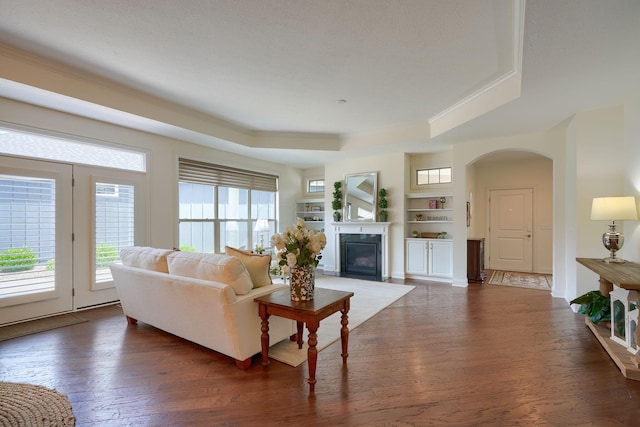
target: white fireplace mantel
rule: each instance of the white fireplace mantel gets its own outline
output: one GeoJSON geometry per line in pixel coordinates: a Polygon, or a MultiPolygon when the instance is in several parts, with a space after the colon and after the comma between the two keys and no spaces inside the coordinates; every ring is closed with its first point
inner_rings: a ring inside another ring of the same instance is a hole
{"type": "Polygon", "coordinates": [[[389,229],[392,222],[339,222],[330,224],[334,227],[334,270],[339,276],[340,272],[340,234],[372,234],[381,236],[382,254],[382,270],[381,274],[383,280],[387,280],[389,276],[389,229]]]}

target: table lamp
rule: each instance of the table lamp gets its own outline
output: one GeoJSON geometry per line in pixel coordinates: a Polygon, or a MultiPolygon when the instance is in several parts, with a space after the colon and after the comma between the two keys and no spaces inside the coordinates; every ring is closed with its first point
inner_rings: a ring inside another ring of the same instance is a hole
{"type": "Polygon", "coordinates": [[[624,239],[623,234],[616,231],[616,220],[638,220],[635,197],[631,196],[625,197],[609,197],[593,198],[591,216],[591,220],[604,220],[611,221],[608,232],[604,233],[602,237],[602,242],[606,249],[610,251],[610,256],[603,260],[608,263],[622,263],[626,261],[616,257],[616,252],[623,247],[624,239]]]}
{"type": "Polygon", "coordinates": [[[260,247],[259,245],[260,250],[256,252],[262,253],[263,250],[264,252],[264,233],[265,231],[269,231],[269,224],[267,219],[258,219],[255,226],[254,231],[260,234],[260,247]]]}

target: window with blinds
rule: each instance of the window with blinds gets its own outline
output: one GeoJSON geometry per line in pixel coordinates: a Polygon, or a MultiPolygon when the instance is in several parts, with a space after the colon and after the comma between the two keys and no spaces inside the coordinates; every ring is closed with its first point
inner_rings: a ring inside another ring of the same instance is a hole
{"type": "Polygon", "coordinates": [[[278,186],[278,180],[276,176],[262,173],[181,158],[179,162],[179,235],[180,249],[185,251],[225,253],[225,246],[248,250],[261,250],[270,240],[270,236],[276,231],[276,197],[278,186]],[[266,220],[268,227],[265,231],[264,221],[257,226],[259,220],[266,220]]]}
{"type": "Polygon", "coordinates": [[[120,248],[134,245],[134,228],[135,224],[134,207],[134,186],[99,182],[95,186],[95,284],[112,280],[109,265],[119,261],[120,248]]]}
{"type": "Polygon", "coordinates": [[[51,179],[4,175],[0,175],[0,298],[55,290],[55,180],[51,179]]]}
{"type": "Polygon", "coordinates": [[[225,166],[212,164],[199,161],[181,158],[179,161],[179,181],[223,187],[248,189],[277,192],[277,176],[225,166]]]}

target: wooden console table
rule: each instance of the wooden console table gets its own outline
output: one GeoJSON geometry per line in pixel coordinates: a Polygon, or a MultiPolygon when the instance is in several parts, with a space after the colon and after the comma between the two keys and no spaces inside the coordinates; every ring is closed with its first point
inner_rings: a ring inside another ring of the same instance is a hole
{"type": "MultiPolygon", "coordinates": [[[[606,263],[602,259],[582,258],[576,258],[577,262],[599,275],[600,291],[604,296],[608,296],[613,289],[614,285],[623,289],[640,291],[640,264],[627,261],[624,263],[606,263]]],[[[635,356],[628,352],[626,348],[611,340],[609,331],[605,333],[606,330],[595,325],[590,321],[589,317],[585,317],[585,322],[626,378],[640,381],[640,353],[636,354],[635,356]]],[[[640,328],[637,328],[634,334],[635,343],[640,343],[640,328]]]]}

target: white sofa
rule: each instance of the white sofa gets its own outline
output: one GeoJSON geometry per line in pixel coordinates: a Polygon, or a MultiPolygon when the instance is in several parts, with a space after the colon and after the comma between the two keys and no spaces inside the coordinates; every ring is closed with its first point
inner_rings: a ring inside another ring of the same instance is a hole
{"type": "MultiPolygon", "coordinates": [[[[252,357],[261,351],[261,322],[254,298],[288,287],[283,284],[273,284],[256,270],[256,262],[248,257],[246,263],[236,256],[192,253],[143,247],[132,247],[121,250],[122,264],[112,264],[111,270],[125,316],[130,325],[141,321],[160,329],[234,358],[239,369],[247,369],[251,364],[252,357]],[[251,265],[251,275],[244,264],[251,265]],[[263,277],[262,283],[256,278],[263,277]]],[[[296,333],[295,321],[273,316],[269,320],[269,337],[272,345],[290,337],[296,333]]]]}

